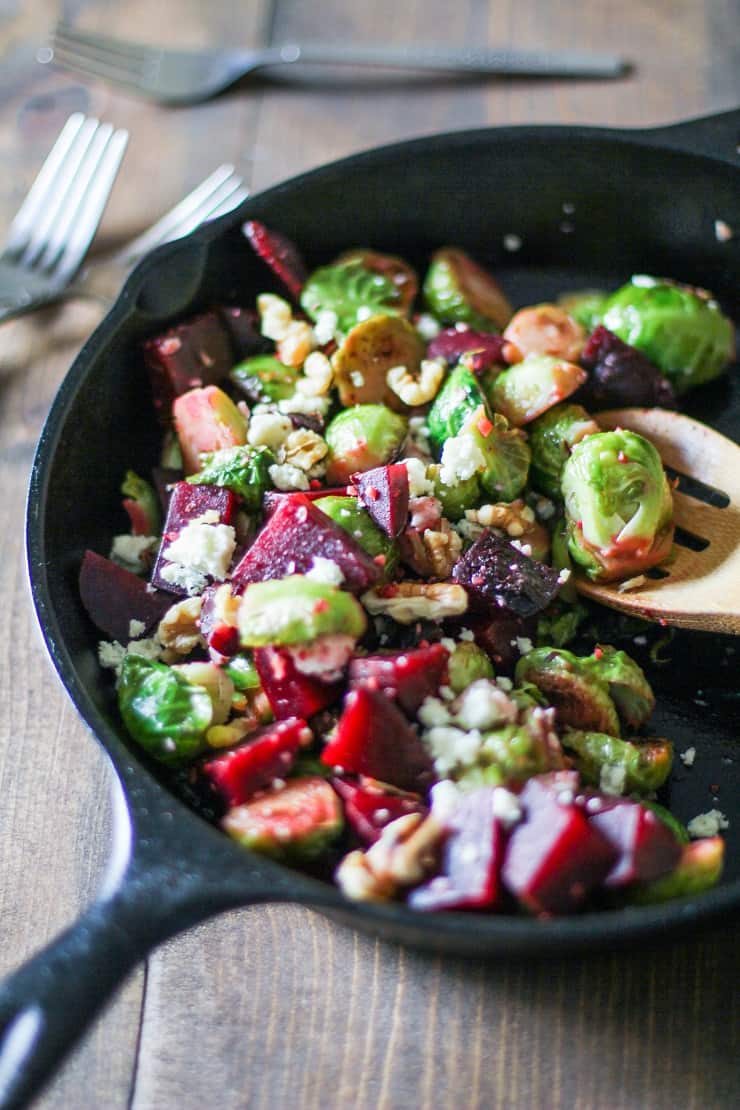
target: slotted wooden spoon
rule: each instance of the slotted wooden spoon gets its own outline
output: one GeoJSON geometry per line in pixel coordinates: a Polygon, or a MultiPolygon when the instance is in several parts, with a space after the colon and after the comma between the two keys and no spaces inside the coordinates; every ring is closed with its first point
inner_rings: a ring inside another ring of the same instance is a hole
{"type": "Polygon", "coordinates": [[[626,428],[644,436],[654,443],[666,467],[678,474],[678,485],[673,492],[676,527],[675,559],[655,572],[648,571],[645,583],[634,590],[619,590],[619,583],[597,584],[579,575],[575,579],[576,588],[584,596],[626,613],[675,626],[722,633],[740,634],[740,447],[706,425],[684,415],[667,410],[634,408],[602,412],[595,417],[603,429],[626,428]],[[665,577],[651,577],[655,573],[665,577]]]}

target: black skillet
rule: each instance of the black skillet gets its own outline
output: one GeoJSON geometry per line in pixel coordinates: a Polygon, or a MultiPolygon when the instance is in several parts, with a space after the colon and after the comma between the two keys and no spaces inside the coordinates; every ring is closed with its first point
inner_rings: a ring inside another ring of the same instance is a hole
{"type": "MultiPolygon", "coordinates": [[[[446,952],[486,956],[555,956],[677,933],[740,909],[740,838],[736,819],[728,831],[728,863],[722,885],[704,896],[651,908],[629,909],[547,921],[502,916],[414,914],[401,906],[348,905],[333,886],[244,852],[175,798],[124,733],[94,654],[97,636],[80,606],[75,582],[84,547],[107,553],[111,535],[123,529],[118,489],[122,473],[132,464],[142,471],[156,459],[158,434],[135,344],[175,318],[216,303],[249,304],[269,279],[239,232],[246,217],[257,218],[293,237],[312,264],[329,259],[345,247],[361,244],[400,253],[421,265],[432,249],[446,243],[463,246],[499,275],[515,303],[535,303],[567,288],[614,287],[635,272],[664,274],[710,288],[737,319],[738,238],[723,241],[715,235],[716,219],[740,232],[738,149],[740,110],[667,128],[635,132],[559,127],[507,128],[431,137],[362,154],[304,175],[250,199],[236,212],[151,256],[134,273],[111,312],[76,359],[54,402],[35,458],[28,502],[28,557],[34,602],[52,660],[72,700],[111,759],[119,780],[115,856],[102,896],[75,926],[7,980],[0,994],[0,1106],[20,1106],[37,1090],[133,966],[161,941],[227,908],[265,901],[301,902],[384,938],[446,952]]],[[[720,783],[720,808],[738,796],[738,757],[732,728],[738,717],[735,645],[698,634],[682,634],[669,645],[670,664],[650,669],[660,699],[655,729],[699,750],[695,767],[674,772],[669,802],[683,820],[713,807],[709,784],[720,783]]],[[[740,430],[740,387],[727,379],[695,394],[689,410],[729,435],[740,430]]]]}

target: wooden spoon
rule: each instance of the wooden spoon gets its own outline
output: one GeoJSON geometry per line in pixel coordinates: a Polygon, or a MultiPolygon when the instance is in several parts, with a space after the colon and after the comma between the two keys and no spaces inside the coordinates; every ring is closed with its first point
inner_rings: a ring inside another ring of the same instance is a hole
{"type": "Polygon", "coordinates": [[[623,427],[644,436],[655,445],[665,465],[679,475],[679,486],[691,485],[682,481],[683,475],[698,482],[702,488],[692,487],[692,493],[673,489],[674,517],[677,529],[673,560],[655,571],[648,571],[644,583],[637,588],[619,591],[619,583],[597,584],[579,575],[573,577],[577,589],[584,596],[626,613],[670,625],[720,633],[740,634],[740,447],[701,422],[670,410],[633,408],[603,412],[595,417],[604,429],[623,427]],[[698,547],[704,542],[703,550],[693,550],[686,542],[698,547]],[[655,573],[665,577],[651,577],[655,573]]]}

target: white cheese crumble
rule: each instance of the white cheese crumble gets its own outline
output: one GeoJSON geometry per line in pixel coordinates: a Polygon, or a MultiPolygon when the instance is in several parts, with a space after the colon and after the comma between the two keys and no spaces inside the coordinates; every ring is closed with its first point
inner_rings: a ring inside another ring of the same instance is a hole
{"type": "Polygon", "coordinates": [[[435,726],[423,733],[422,738],[433,758],[435,770],[441,775],[448,775],[455,770],[471,767],[476,763],[482,745],[483,739],[478,729],[467,731],[453,726],[435,726]]]}
{"type": "Polygon", "coordinates": [[[447,439],[444,445],[441,460],[439,475],[442,482],[447,485],[452,486],[458,482],[467,480],[479,471],[485,469],[485,459],[480,449],[471,435],[462,432],[460,435],[447,439]]]}
{"type": "Polygon", "coordinates": [[[313,329],[316,342],[320,347],[332,341],[335,337],[338,325],[338,318],[337,313],[330,309],[323,309],[318,315],[313,329]]]}
{"type": "Polygon", "coordinates": [[[423,340],[430,341],[438,336],[441,331],[441,326],[434,316],[427,313],[421,313],[416,320],[416,329],[423,340]]]}
{"type": "Polygon", "coordinates": [[[329,585],[340,586],[344,580],[344,575],[340,567],[334,560],[319,556],[313,556],[312,565],[304,577],[329,585]]]}
{"type": "Polygon", "coordinates": [[[156,549],[159,543],[159,538],[155,536],[137,536],[126,534],[114,536],[109,558],[124,569],[140,574],[146,567],[145,557],[156,549]]]}
{"type": "Polygon", "coordinates": [[[436,726],[444,726],[449,724],[452,718],[444,701],[435,697],[427,696],[417,712],[417,716],[422,725],[426,728],[432,728],[436,726]]]}
{"type": "Polygon", "coordinates": [[[330,403],[330,397],[313,394],[308,396],[300,392],[296,392],[293,396],[278,402],[278,408],[281,414],[315,415],[313,414],[325,415],[328,410],[330,403]]]}
{"type": "Polygon", "coordinates": [[[473,631],[464,627],[459,634],[459,638],[461,641],[474,642],[475,638],[473,631]]]}
{"type": "Polygon", "coordinates": [[[434,483],[427,478],[427,468],[425,464],[422,460],[415,458],[405,458],[399,461],[406,466],[408,476],[410,497],[414,498],[432,495],[434,492],[434,483]]]}
{"type": "Polygon", "coordinates": [[[456,703],[455,723],[467,730],[486,730],[504,723],[515,723],[517,716],[517,707],[494,682],[484,678],[475,680],[460,695],[456,703]]]}
{"type": "Polygon", "coordinates": [[[508,830],[520,821],[522,816],[522,808],[518,798],[515,794],[503,787],[496,787],[493,792],[493,814],[504,826],[508,830]]]}
{"type": "Polygon", "coordinates": [[[118,676],[124,659],[127,654],[136,655],[156,661],[161,657],[164,648],[156,635],[146,639],[134,640],[125,646],[117,641],[101,641],[98,645],[98,660],[102,668],[113,669],[118,676]]]}
{"type": "Polygon", "coordinates": [[[236,545],[236,533],[231,525],[207,522],[201,518],[189,522],[163,552],[163,557],[170,562],[160,572],[165,581],[182,587],[192,594],[201,592],[206,583],[206,576],[219,580],[225,579],[236,545]],[[198,587],[198,577],[202,584],[198,587]]]}
{"type": "Polygon", "coordinates": [[[128,633],[130,639],[135,639],[142,636],[146,630],[146,626],[144,622],[136,619],[131,619],[129,623],[129,628],[128,633]]]}
{"type": "Polygon", "coordinates": [[[268,468],[268,473],[275,487],[280,491],[303,490],[309,490],[310,484],[307,475],[297,467],[290,464],[274,464],[268,468]]]}
{"type": "Polygon", "coordinates": [[[262,412],[254,411],[249,424],[247,436],[248,444],[255,446],[265,446],[273,450],[278,449],[293,429],[292,423],[287,417],[271,412],[262,412]]]}
{"type": "Polygon", "coordinates": [[[692,746],[681,753],[679,757],[685,766],[690,767],[694,764],[696,755],[696,748],[692,746]]]}
{"type": "Polygon", "coordinates": [[[705,813],[698,815],[688,822],[687,829],[690,837],[695,838],[711,837],[717,835],[720,831],[729,828],[729,820],[721,811],[715,808],[705,813]]]}
{"type": "Polygon", "coordinates": [[[341,678],[343,670],[353,653],[355,646],[355,637],[343,634],[329,634],[317,638],[309,644],[294,645],[285,649],[292,659],[296,669],[306,675],[321,676],[322,681],[333,682],[341,678]]]}
{"type": "Polygon", "coordinates": [[[600,774],[600,780],[599,785],[602,792],[614,796],[618,796],[623,795],[626,781],[626,767],[607,763],[602,766],[600,774]]]}
{"type": "Polygon", "coordinates": [[[450,637],[442,637],[440,641],[441,645],[451,654],[456,650],[456,642],[450,637]]]}
{"type": "Polygon", "coordinates": [[[517,649],[521,655],[525,655],[532,651],[534,646],[532,640],[528,637],[517,636],[515,639],[517,649]]]}

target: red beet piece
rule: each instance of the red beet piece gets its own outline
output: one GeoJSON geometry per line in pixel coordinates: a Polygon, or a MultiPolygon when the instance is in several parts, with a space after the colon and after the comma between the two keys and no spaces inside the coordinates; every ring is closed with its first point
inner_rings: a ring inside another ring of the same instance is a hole
{"type": "Polygon", "coordinates": [[[349,665],[349,685],[353,688],[363,687],[381,691],[385,696],[393,699],[410,715],[414,715],[426,697],[437,694],[446,677],[448,651],[441,644],[436,643],[405,651],[396,651],[352,658],[349,665]]]}
{"type": "Polygon", "coordinates": [[[681,854],[681,846],[671,830],[651,810],[637,802],[595,795],[586,799],[585,808],[589,822],[613,847],[618,854],[617,861],[604,880],[606,886],[616,887],[637,881],[650,881],[670,872],[676,865],[681,854]]]}
{"type": "Polygon", "coordinates": [[[336,733],[323,750],[321,760],[329,766],[339,768],[344,772],[365,775],[407,790],[422,790],[430,784],[433,774],[431,759],[422,742],[396,706],[381,693],[360,687],[347,695],[336,733]]]}
{"type": "Polygon", "coordinates": [[[220,306],[217,311],[225,326],[231,340],[235,362],[253,355],[267,351],[272,349],[272,343],[260,334],[259,314],[251,309],[233,306],[220,306]]]}
{"type": "Polygon", "coordinates": [[[502,870],[502,880],[506,887],[527,908],[534,913],[546,915],[573,912],[583,904],[591,890],[602,883],[617,859],[617,851],[586,817],[580,808],[572,804],[561,804],[556,791],[534,778],[526,783],[520,796],[525,812],[525,820],[514,829],[509,839],[502,870]]]}
{"type": "Polygon", "coordinates": [[[510,543],[487,529],[465,553],[453,568],[452,578],[465,587],[473,604],[485,609],[494,608],[503,609],[521,617],[529,617],[544,609],[555,597],[560,589],[559,572],[545,564],[526,556],[510,543]]]}
{"type": "Polygon", "coordinates": [[[398,536],[406,526],[409,507],[409,489],[408,472],[404,463],[398,463],[379,467],[354,475],[352,480],[356,487],[359,498],[376,524],[392,539],[398,536]]]}
{"type": "Polygon", "coordinates": [[[500,902],[502,894],[500,876],[505,844],[505,833],[501,822],[494,816],[493,801],[493,788],[482,787],[465,793],[457,811],[450,820],[450,833],[444,844],[439,874],[410,893],[407,901],[413,908],[423,911],[493,908],[500,902]]]}
{"type": "Polygon", "coordinates": [[[248,801],[259,791],[271,785],[275,779],[283,779],[292,767],[299,749],[312,741],[312,734],[305,720],[297,717],[292,717],[277,721],[258,730],[238,746],[205,760],[199,771],[217,790],[229,808],[248,801]]]}
{"type": "Polygon", "coordinates": [[[184,588],[169,583],[161,577],[161,571],[169,562],[162,553],[189,522],[209,511],[215,511],[218,515],[218,522],[230,525],[237,505],[237,498],[231,491],[221,487],[200,485],[181,481],[175,485],[170,498],[165,526],[160,547],[150,580],[153,585],[174,594],[183,595],[187,592],[184,588]]]}
{"type": "Polygon", "coordinates": [[[623,341],[603,325],[599,325],[590,336],[581,354],[581,364],[591,374],[584,390],[584,399],[590,408],[605,408],[629,406],[652,406],[675,407],[676,399],[672,385],[643,353],[623,341]]]}
{"type": "Polygon", "coordinates": [[[337,700],[341,691],[342,683],[324,683],[315,678],[303,674],[297,670],[290,655],[282,649],[268,647],[255,649],[253,658],[262,687],[276,718],[285,719],[295,716],[308,719],[337,700]]]}
{"type": "Polygon", "coordinates": [[[146,634],[157,624],[172,603],[172,597],[157,591],[150,592],[146,581],[95,552],[86,550],[79,574],[79,587],[82,603],[89,616],[98,629],[112,639],[125,643],[131,639],[129,631],[131,621],[136,620],[144,624],[146,634]]]}
{"type": "Polygon", "coordinates": [[[382,830],[386,825],[400,817],[412,813],[426,814],[427,807],[418,794],[407,792],[393,792],[384,784],[371,779],[365,779],[358,783],[338,777],[332,780],[332,785],[342,800],[346,820],[359,839],[366,844],[372,844],[379,838],[382,830]]]}
{"type": "Polygon", "coordinates": [[[380,578],[382,571],[350,535],[312,504],[308,497],[300,493],[282,500],[233,572],[232,579],[236,590],[242,590],[248,583],[283,577],[295,573],[305,573],[311,569],[315,556],[333,560],[343,572],[346,589],[363,593],[380,578]]]}
{"type": "Polygon", "coordinates": [[[498,610],[485,614],[467,614],[459,621],[459,626],[468,628],[473,632],[476,644],[488,654],[498,670],[508,671],[513,668],[521,654],[517,645],[517,637],[534,639],[536,632],[536,620],[532,618],[525,620],[505,610],[498,610]]]}
{"type": "Polygon", "coordinates": [[[146,340],[143,344],[144,359],[150,375],[155,406],[164,419],[168,419],[171,406],[175,397],[193,388],[216,384],[226,376],[234,363],[231,339],[223,321],[216,311],[209,311],[173,327],[161,335],[146,340]]]}
{"type": "Polygon", "coordinates": [[[283,283],[293,298],[298,300],[307,276],[306,266],[296,246],[284,235],[268,228],[259,221],[253,220],[244,224],[243,230],[246,237],[257,254],[283,283]]]}
{"type": "Polygon", "coordinates": [[[478,374],[492,365],[505,363],[503,349],[506,341],[500,335],[479,332],[469,328],[460,329],[456,327],[451,327],[444,330],[429,343],[427,350],[427,358],[443,358],[450,364],[457,362],[462,355],[470,351],[480,352],[480,356],[471,367],[478,374]]]}

